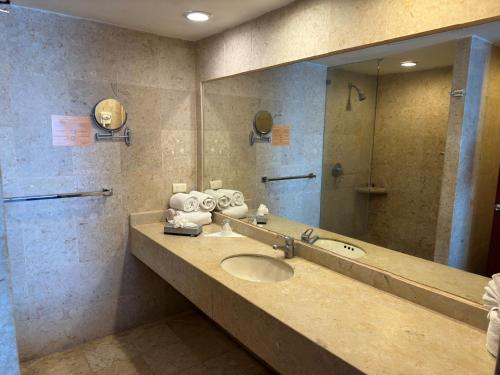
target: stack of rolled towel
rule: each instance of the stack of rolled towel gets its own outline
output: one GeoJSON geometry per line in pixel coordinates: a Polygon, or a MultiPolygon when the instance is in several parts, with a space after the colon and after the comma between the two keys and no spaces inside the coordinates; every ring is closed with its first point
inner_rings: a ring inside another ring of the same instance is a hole
{"type": "Polygon", "coordinates": [[[212,217],[211,213],[216,207],[217,203],[215,199],[209,195],[198,191],[191,191],[189,194],[185,193],[177,193],[171,196],[169,203],[170,208],[167,212],[167,221],[173,224],[177,227],[185,227],[191,224],[204,225],[210,224],[212,221],[212,217]]]}
{"type": "Polygon", "coordinates": [[[485,293],[483,296],[483,301],[485,305],[489,310],[488,316],[489,324],[487,334],[487,349],[495,358],[499,352],[500,326],[500,273],[492,276],[492,280],[488,284],[485,289],[485,293]]]}
{"type": "Polygon", "coordinates": [[[211,196],[216,202],[216,210],[224,214],[233,218],[239,219],[247,217],[248,212],[248,207],[245,203],[244,195],[240,191],[227,189],[221,189],[215,190],[209,189],[204,192],[211,196]]]}

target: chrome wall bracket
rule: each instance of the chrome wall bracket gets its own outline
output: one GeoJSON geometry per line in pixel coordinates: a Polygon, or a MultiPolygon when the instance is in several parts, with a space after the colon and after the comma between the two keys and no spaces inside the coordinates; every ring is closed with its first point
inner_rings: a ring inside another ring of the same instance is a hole
{"type": "Polygon", "coordinates": [[[455,90],[451,90],[449,94],[453,97],[465,97],[466,94],[465,89],[453,89],[455,90]]]}
{"type": "Polygon", "coordinates": [[[125,127],[124,130],[123,135],[115,135],[115,133],[111,131],[112,132],[106,133],[96,133],[95,136],[96,141],[119,141],[124,140],[125,144],[128,146],[130,146],[132,142],[132,131],[127,127],[125,127]]]}
{"type": "Polygon", "coordinates": [[[261,135],[257,134],[252,130],[249,135],[249,142],[252,147],[255,143],[270,143],[271,141],[271,136],[265,135],[261,135]]]}

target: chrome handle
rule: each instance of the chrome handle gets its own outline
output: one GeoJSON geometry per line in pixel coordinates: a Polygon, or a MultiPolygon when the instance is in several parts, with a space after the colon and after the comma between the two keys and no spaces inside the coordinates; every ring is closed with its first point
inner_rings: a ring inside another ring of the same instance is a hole
{"type": "Polygon", "coordinates": [[[500,212],[500,204],[496,204],[495,207],[495,212],[500,212]]]}

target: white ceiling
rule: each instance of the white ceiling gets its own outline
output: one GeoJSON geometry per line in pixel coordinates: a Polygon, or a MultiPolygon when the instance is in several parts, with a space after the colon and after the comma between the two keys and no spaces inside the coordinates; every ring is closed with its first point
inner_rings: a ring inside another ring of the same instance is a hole
{"type": "Polygon", "coordinates": [[[48,10],[55,12],[94,20],[127,28],[186,40],[195,41],[217,33],[257,17],[272,10],[279,8],[293,2],[295,0],[12,0],[12,4],[48,10]],[[182,15],[188,10],[200,10],[208,12],[213,15],[212,19],[205,23],[193,23],[186,20],[182,15]]]}
{"type": "Polygon", "coordinates": [[[406,72],[411,72],[434,69],[453,65],[455,56],[456,42],[450,42],[439,44],[404,52],[388,55],[380,59],[366,61],[344,65],[337,66],[337,68],[368,75],[377,75],[377,61],[380,61],[380,69],[379,74],[382,75],[406,72]],[[417,62],[417,66],[409,68],[402,67],[400,63],[404,61],[412,61],[417,62]]]}

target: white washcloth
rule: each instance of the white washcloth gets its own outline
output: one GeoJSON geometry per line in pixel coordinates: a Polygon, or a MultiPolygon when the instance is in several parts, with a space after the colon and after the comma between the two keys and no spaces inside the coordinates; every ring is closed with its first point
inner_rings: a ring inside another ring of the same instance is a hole
{"type": "Polygon", "coordinates": [[[192,212],[198,210],[199,206],[198,198],[189,194],[183,193],[177,193],[172,195],[169,203],[171,208],[182,211],[187,212],[192,212]]]}
{"type": "Polygon", "coordinates": [[[199,206],[202,211],[213,211],[216,207],[217,203],[216,199],[212,196],[208,194],[197,191],[192,191],[191,190],[190,195],[194,196],[198,199],[199,203],[199,206]]]}
{"type": "Polygon", "coordinates": [[[488,284],[485,288],[485,293],[483,296],[483,301],[485,306],[490,310],[496,307],[500,307],[500,273],[492,276],[492,280],[490,280],[488,284]]]}
{"type": "Polygon", "coordinates": [[[243,203],[242,205],[230,207],[222,211],[222,215],[223,214],[236,219],[241,219],[246,217],[248,213],[248,207],[247,205],[243,203]]]}
{"type": "Polygon", "coordinates": [[[239,206],[243,205],[245,201],[244,198],[243,194],[239,191],[235,190],[224,189],[220,189],[216,192],[229,196],[231,200],[231,206],[239,206]]]}
{"type": "Polygon", "coordinates": [[[216,201],[216,209],[220,211],[221,211],[229,207],[231,203],[231,198],[228,196],[224,194],[219,191],[211,190],[213,189],[209,189],[205,191],[205,193],[213,197],[216,201]]]}
{"type": "Polygon", "coordinates": [[[193,223],[199,225],[207,225],[211,223],[212,221],[212,214],[209,212],[200,211],[194,212],[186,212],[178,211],[176,216],[175,217],[176,220],[178,216],[179,217],[185,220],[190,223],[193,223]]]}
{"type": "Polygon", "coordinates": [[[487,349],[493,356],[497,357],[498,353],[500,336],[500,313],[499,315],[500,309],[497,307],[493,307],[490,311],[488,315],[489,323],[487,334],[487,349]]]}

